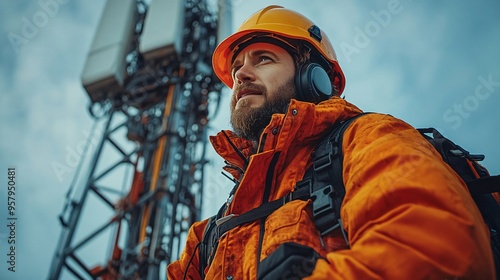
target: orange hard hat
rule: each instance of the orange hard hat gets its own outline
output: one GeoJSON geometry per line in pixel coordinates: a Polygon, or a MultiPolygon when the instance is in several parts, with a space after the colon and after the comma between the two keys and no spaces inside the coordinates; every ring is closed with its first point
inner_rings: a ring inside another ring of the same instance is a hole
{"type": "Polygon", "coordinates": [[[276,36],[281,39],[288,39],[305,41],[312,47],[327,61],[328,65],[331,69],[328,74],[333,85],[338,89],[339,95],[343,92],[345,85],[345,77],[338,63],[336,55],[332,45],[326,34],[321,30],[311,21],[299,13],[285,8],[281,6],[273,5],[265,8],[255,13],[244,22],[235,33],[224,40],[218,45],[214,52],[212,60],[214,70],[216,75],[220,78],[223,83],[232,89],[233,83],[233,79],[230,72],[232,61],[235,53],[239,52],[238,47],[244,41],[254,36],[276,36]]]}

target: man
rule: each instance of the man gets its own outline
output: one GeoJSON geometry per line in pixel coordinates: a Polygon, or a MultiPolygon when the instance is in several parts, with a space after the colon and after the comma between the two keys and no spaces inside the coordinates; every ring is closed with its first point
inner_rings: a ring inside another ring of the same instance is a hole
{"type": "Polygon", "coordinates": [[[344,157],[342,174],[345,190],[340,216],[340,226],[327,233],[320,232],[315,224],[310,200],[284,200],[282,206],[263,217],[247,221],[225,230],[220,228],[259,206],[288,196],[312,164],[311,154],[322,139],[328,136],[334,124],[360,114],[361,110],[339,97],[344,88],[345,80],[328,37],[311,21],[298,13],[276,6],[269,6],[251,16],[238,30],[219,45],[213,56],[214,69],[219,78],[233,90],[231,102],[231,121],[234,131],[223,131],[211,138],[214,149],[227,161],[224,169],[233,176],[236,184],[227,203],[219,212],[216,223],[196,222],[189,231],[185,248],[179,260],[168,266],[168,279],[254,279],[296,279],[305,277],[309,279],[493,279],[495,273],[487,229],[462,180],[441,160],[440,156],[416,130],[402,121],[387,115],[369,114],[355,119],[344,133],[342,148],[344,157]]]}

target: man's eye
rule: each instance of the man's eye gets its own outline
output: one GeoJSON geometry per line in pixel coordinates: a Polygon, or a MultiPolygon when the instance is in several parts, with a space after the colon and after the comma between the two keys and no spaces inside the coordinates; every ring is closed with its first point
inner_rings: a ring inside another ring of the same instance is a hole
{"type": "Polygon", "coordinates": [[[271,61],[273,61],[270,57],[266,56],[260,56],[259,59],[259,63],[271,61]]]}

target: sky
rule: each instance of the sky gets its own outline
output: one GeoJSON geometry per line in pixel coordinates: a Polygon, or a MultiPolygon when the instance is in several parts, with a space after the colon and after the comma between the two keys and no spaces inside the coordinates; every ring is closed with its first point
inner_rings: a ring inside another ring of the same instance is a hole
{"type": "MultiPolygon", "coordinates": [[[[346,76],[345,98],[365,111],[388,113],[417,127],[435,127],[456,143],[473,153],[481,153],[487,155],[483,163],[493,174],[500,174],[500,150],[497,145],[500,137],[500,2],[493,0],[468,1],[390,0],[364,1],[360,0],[262,1],[233,0],[233,31],[252,13],[270,4],[278,4],[300,12],[312,20],[327,33],[335,48],[339,62],[346,76]]],[[[61,229],[58,218],[63,208],[66,195],[77,170],[75,160],[89,136],[93,122],[87,110],[89,99],[81,84],[81,74],[105,1],[99,0],[2,0],[0,5],[0,175],[0,219],[0,279],[46,279],[61,229]],[[7,220],[8,168],[16,169],[16,272],[9,271],[8,256],[9,224],[12,220],[7,220]],[[61,171],[53,166],[66,166],[61,171]]],[[[212,151],[208,154],[207,179],[203,218],[212,215],[227,196],[232,184],[219,174],[222,163],[212,151]]],[[[228,99],[229,91],[225,90],[220,111],[210,123],[210,135],[229,127],[228,114],[228,99]]],[[[88,256],[103,254],[103,248],[94,248],[88,252],[88,256]]],[[[73,279],[66,274],[63,279],[73,279]]]]}

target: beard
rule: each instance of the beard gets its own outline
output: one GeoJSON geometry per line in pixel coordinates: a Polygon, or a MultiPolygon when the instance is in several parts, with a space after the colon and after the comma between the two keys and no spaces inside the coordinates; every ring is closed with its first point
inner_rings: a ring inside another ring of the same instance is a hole
{"type": "MultiPolygon", "coordinates": [[[[292,78],[291,80],[277,89],[275,93],[270,96],[265,87],[245,83],[240,86],[257,90],[267,97],[269,97],[263,105],[257,108],[253,108],[245,106],[235,109],[236,101],[233,97],[231,103],[231,124],[236,135],[254,142],[258,142],[261,133],[270,122],[273,114],[278,113],[286,113],[291,99],[296,96],[295,86],[292,78]]],[[[241,100],[240,102],[245,102],[245,100],[241,100]]]]}

